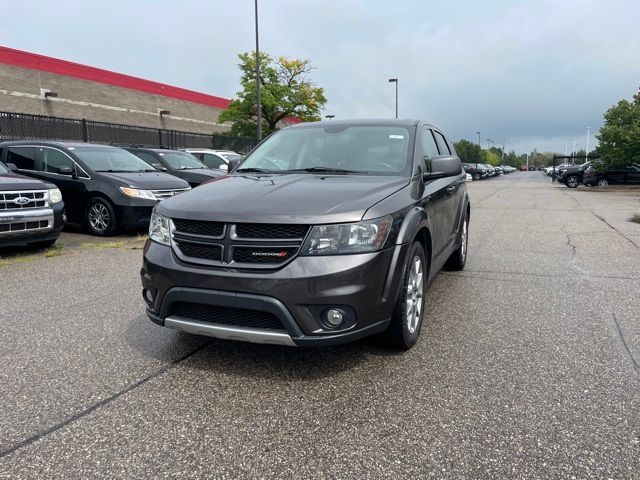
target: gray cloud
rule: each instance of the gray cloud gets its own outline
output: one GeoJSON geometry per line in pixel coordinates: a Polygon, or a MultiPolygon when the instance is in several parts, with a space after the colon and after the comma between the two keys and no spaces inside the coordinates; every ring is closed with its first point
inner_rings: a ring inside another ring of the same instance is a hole
{"type": "MultiPolygon", "coordinates": [[[[640,84],[640,31],[637,27],[640,5],[637,0],[491,1],[424,2],[416,1],[260,0],[261,48],[275,55],[310,58],[317,67],[312,79],[327,90],[327,111],[341,117],[384,117],[393,115],[393,86],[386,81],[391,76],[400,78],[400,116],[422,118],[442,127],[451,137],[475,140],[478,129],[482,134],[519,151],[534,148],[564,152],[567,139],[576,137],[579,148],[585,146],[587,125],[597,132],[605,109],[622,98],[630,98],[640,84]]],[[[4,23],[0,33],[0,44],[41,53],[231,98],[238,89],[237,53],[253,48],[253,1],[173,1],[115,2],[46,1],[10,3],[3,8],[4,23]]]]}

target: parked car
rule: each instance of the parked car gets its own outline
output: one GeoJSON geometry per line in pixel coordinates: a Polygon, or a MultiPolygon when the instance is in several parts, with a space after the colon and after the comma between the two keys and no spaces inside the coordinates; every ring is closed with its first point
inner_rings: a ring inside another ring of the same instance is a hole
{"type": "Polygon", "coordinates": [[[86,226],[92,234],[100,236],[111,236],[121,229],[144,228],[148,225],[152,209],[159,201],[190,189],[187,182],[163,172],[158,172],[136,156],[120,148],[104,145],[68,142],[28,141],[0,142],[0,162],[16,164],[16,172],[54,184],[62,193],[69,222],[86,226]]]}
{"type": "Polygon", "coordinates": [[[479,180],[484,178],[488,176],[489,172],[485,165],[478,163],[479,164],[471,163],[463,163],[462,165],[466,173],[471,174],[474,180],[479,180]]]}
{"type": "Polygon", "coordinates": [[[30,246],[43,248],[52,245],[58,238],[65,222],[64,205],[61,192],[55,185],[19,175],[11,171],[17,169],[15,165],[11,164],[7,166],[0,162],[0,247],[13,247],[30,246]]]}
{"type": "Polygon", "coordinates": [[[182,150],[195,156],[210,168],[223,170],[224,171],[231,171],[245,156],[229,150],[217,150],[201,148],[187,148],[182,150]]]}
{"type": "Polygon", "coordinates": [[[170,174],[187,181],[190,186],[194,188],[205,182],[224,175],[220,170],[213,170],[192,155],[183,151],[164,149],[136,147],[123,147],[128,151],[141,159],[154,168],[161,171],[165,171],[170,174]]]}
{"type": "Polygon", "coordinates": [[[623,168],[608,170],[603,170],[595,164],[593,164],[586,168],[583,175],[583,183],[588,186],[597,186],[604,187],[610,184],[631,184],[636,185],[640,184],[640,165],[633,164],[623,168]]]}
{"type": "Polygon", "coordinates": [[[471,182],[473,179],[472,175],[468,173],[465,173],[466,177],[466,181],[469,182],[471,182]]]}
{"type": "Polygon", "coordinates": [[[558,169],[557,177],[557,181],[563,183],[570,188],[575,188],[582,183],[583,175],[585,170],[591,165],[592,161],[588,161],[580,165],[574,166],[564,166],[558,169]]]}
{"type": "Polygon", "coordinates": [[[488,176],[492,177],[497,175],[497,172],[494,166],[488,164],[484,164],[484,166],[487,170],[487,172],[488,176]]]}
{"type": "Polygon", "coordinates": [[[453,146],[437,128],[414,120],[356,120],[303,123],[277,131],[252,151],[231,175],[160,203],[153,212],[141,275],[148,317],[159,325],[218,338],[287,345],[322,346],[344,343],[382,331],[396,348],[407,349],[415,344],[420,333],[425,302],[426,286],[443,266],[460,271],[466,263],[470,209],[464,173],[453,146]]]}
{"type": "Polygon", "coordinates": [[[517,170],[517,169],[511,166],[503,165],[501,167],[504,173],[507,174],[511,173],[517,170]]]}

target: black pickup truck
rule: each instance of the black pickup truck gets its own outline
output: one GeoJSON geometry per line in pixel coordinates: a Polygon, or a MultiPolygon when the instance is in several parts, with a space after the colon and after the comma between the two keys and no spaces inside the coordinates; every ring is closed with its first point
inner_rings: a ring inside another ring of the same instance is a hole
{"type": "Polygon", "coordinates": [[[21,247],[25,246],[44,247],[50,246],[56,241],[65,222],[64,207],[60,190],[54,185],[19,175],[13,172],[14,165],[6,166],[0,162],[0,247],[21,247]]]}

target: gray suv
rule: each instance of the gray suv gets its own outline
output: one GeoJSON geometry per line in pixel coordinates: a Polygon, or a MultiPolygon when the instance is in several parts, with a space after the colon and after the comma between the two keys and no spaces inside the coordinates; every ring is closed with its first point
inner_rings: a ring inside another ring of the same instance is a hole
{"type": "Polygon", "coordinates": [[[154,208],[141,273],[148,318],[160,325],[201,335],[260,343],[306,346],[325,346],[348,342],[382,332],[394,347],[405,350],[416,344],[422,324],[426,287],[442,267],[461,271],[466,263],[470,210],[464,171],[452,145],[436,127],[413,120],[360,120],[307,123],[286,128],[265,139],[232,173],[179,196],[161,202],[154,208]]]}

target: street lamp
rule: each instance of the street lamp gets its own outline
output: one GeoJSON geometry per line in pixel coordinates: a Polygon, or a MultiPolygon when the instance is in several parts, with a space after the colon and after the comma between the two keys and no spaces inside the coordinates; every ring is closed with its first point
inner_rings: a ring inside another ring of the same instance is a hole
{"type": "Polygon", "coordinates": [[[481,136],[481,132],[479,131],[476,132],[476,133],[478,136],[478,146],[480,146],[481,140],[480,141],[481,136]]]}
{"type": "Polygon", "coordinates": [[[388,81],[391,83],[395,83],[395,117],[397,120],[398,116],[398,78],[390,78],[388,81]]]}
{"type": "Polygon", "coordinates": [[[326,118],[330,120],[334,118],[336,116],[332,114],[327,114],[329,115],[325,115],[325,119],[326,118]]]}
{"type": "Polygon", "coordinates": [[[587,158],[589,154],[589,147],[590,135],[590,131],[591,127],[586,127],[587,131],[587,140],[586,145],[585,162],[586,162],[588,158],[587,158]]]}
{"type": "Polygon", "coordinates": [[[261,122],[261,118],[262,114],[260,88],[261,90],[260,73],[259,42],[258,17],[258,0],[254,0],[255,10],[255,32],[256,54],[256,89],[257,123],[257,138],[260,142],[262,138],[261,122]]]}
{"type": "Polygon", "coordinates": [[[489,138],[485,139],[487,140],[487,150],[491,149],[490,148],[490,142],[493,141],[489,138]]]}

